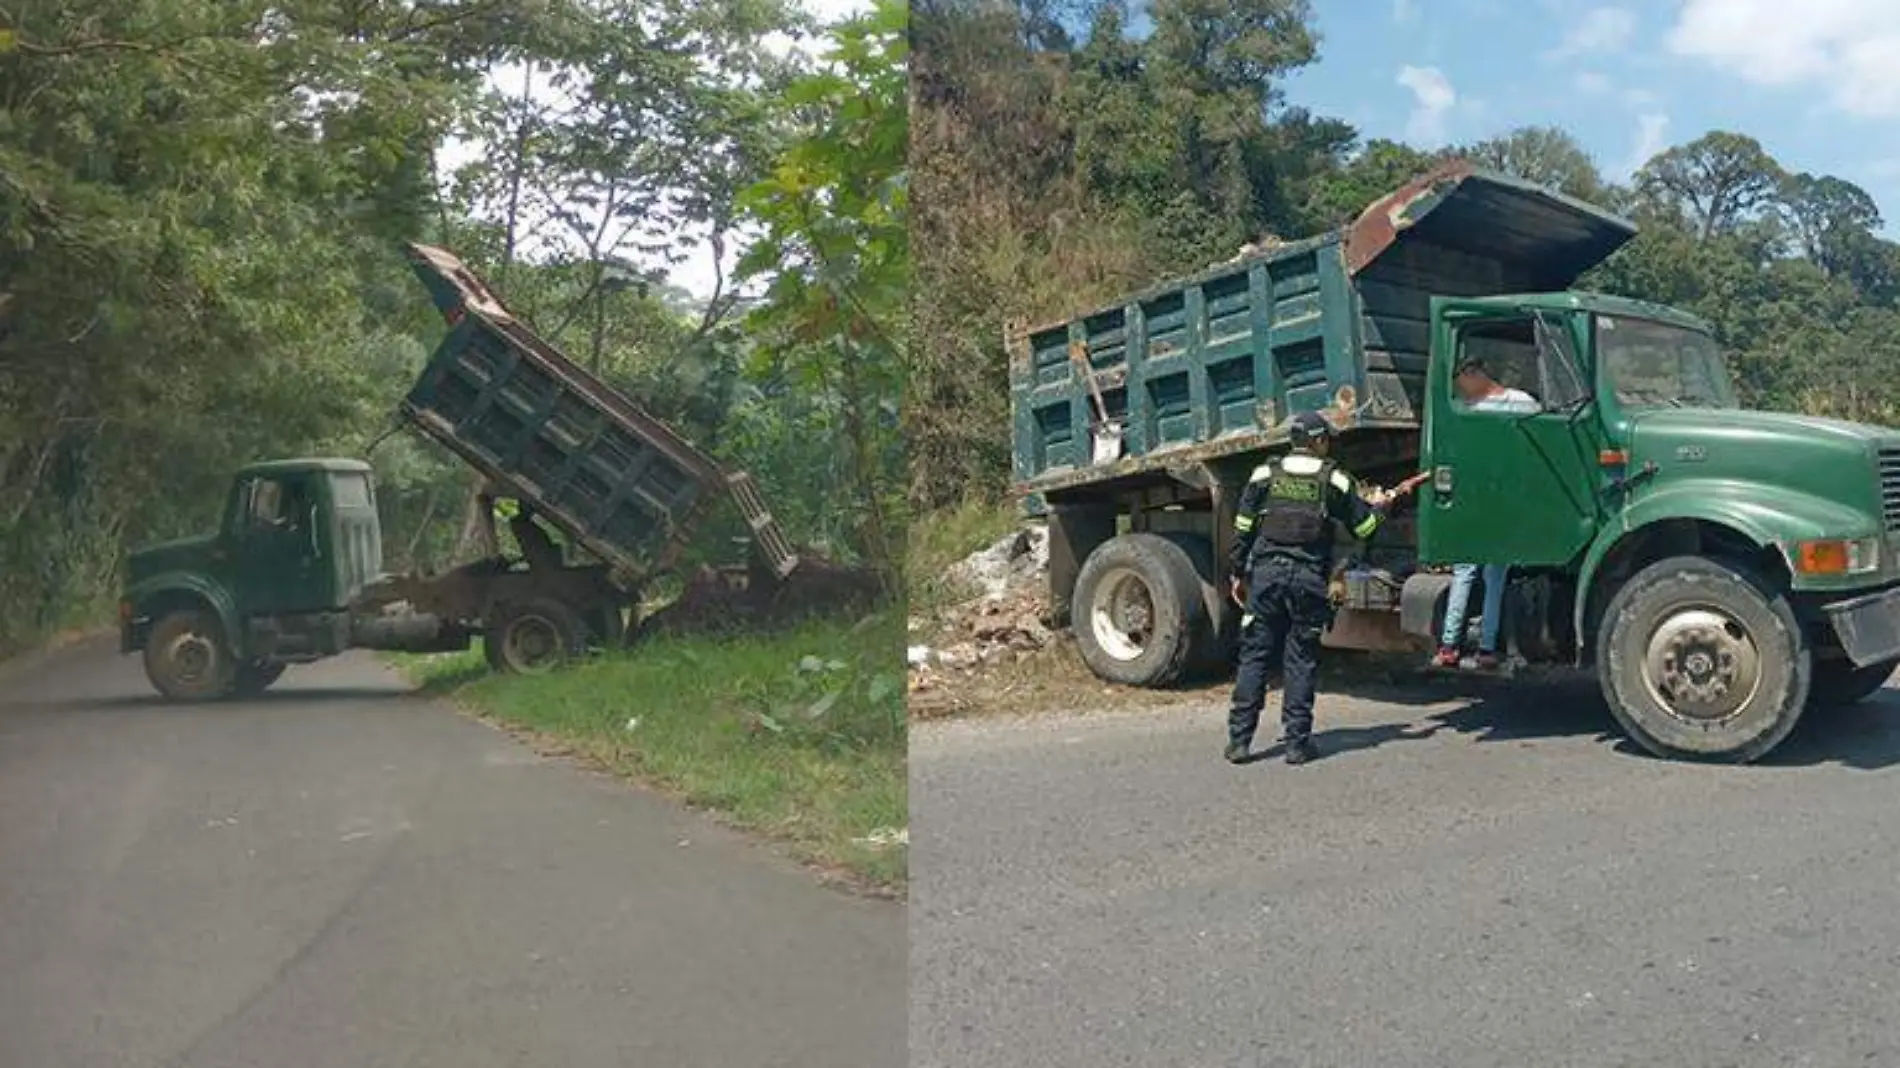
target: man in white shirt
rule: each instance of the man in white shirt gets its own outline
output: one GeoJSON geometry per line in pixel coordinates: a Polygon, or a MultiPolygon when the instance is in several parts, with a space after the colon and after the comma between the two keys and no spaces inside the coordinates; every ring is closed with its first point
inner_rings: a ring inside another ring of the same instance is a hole
{"type": "MultiPolygon", "coordinates": [[[[1508,564],[1459,564],[1454,567],[1454,579],[1447,599],[1446,612],[1434,666],[1458,668],[1472,586],[1482,569],[1484,591],[1481,622],[1481,640],[1475,666],[1482,670],[1495,670],[1499,664],[1498,649],[1503,594],[1508,577],[1508,564]]],[[[1534,413],[1541,408],[1535,399],[1523,391],[1507,387],[1497,381],[1480,358],[1468,355],[1456,366],[1453,384],[1469,411],[1504,415],[1534,413]]]]}

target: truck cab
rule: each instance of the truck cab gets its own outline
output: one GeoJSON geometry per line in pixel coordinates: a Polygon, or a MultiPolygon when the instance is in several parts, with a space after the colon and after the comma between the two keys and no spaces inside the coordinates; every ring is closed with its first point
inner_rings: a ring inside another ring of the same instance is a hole
{"type": "Polygon", "coordinates": [[[120,613],[122,651],[147,653],[148,672],[157,663],[153,681],[167,695],[203,698],[232,690],[256,692],[276,681],[287,664],[331,655],[349,646],[350,605],[382,572],[381,535],[370,466],[354,459],[317,458],[274,461],[246,466],[234,476],[217,533],[138,549],[128,555],[120,613]]]}
{"type": "MultiPolygon", "coordinates": [[[[1756,756],[1779,743],[1805,706],[1857,701],[1882,685],[1900,659],[1900,432],[1830,419],[1744,409],[1709,324],[1673,308],[1595,294],[1568,292],[1433,301],[1433,336],[1420,461],[1427,478],[1417,506],[1419,561],[1509,564],[1516,574],[1507,616],[1516,648],[1541,659],[1573,659],[1596,668],[1613,712],[1632,735],[1659,753],[1756,756]],[[1478,410],[1463,402],[1453,381],[1455,368],[1475,354],[1501,384],[1531,394],[1537,407],[1522,413],[1478,410]]],[[[1415,633],[1424,638],[1444,577],[1419,573],[1406,581],[1415,633]]]]}

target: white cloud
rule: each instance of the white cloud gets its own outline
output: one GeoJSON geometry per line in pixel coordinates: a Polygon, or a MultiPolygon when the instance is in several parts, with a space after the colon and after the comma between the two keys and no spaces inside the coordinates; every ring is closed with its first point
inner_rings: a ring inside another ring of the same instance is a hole
{"type": "Polygon", "coordinates": [[[1616,7],[1596,7],[1586,11],[1570,29],[1561,43],[1551,54],[1554,59],[1599,52],[1611,52],[1621,49],[1629,43],[1636,29],[1635,15],[1627,9],[1616,7]]]}
{"type": "Polygon", "coordinates": [[[1639,109],[1653,109],[1660,105],[1661,101],[1660,95],[1652,90],[1641,88],[1627,88],[1622,91],[1621,95],[1624,105],[1639,109]]]}
{"type": "Polygon", "coordinates": [[[1611,83],[1609,77],[1599,72],[1586,70],[1580,72],[1575,76],[1574,83],[1578,90],[1587,95],[1603,95],[1609,92],[1611,88],[1611,83]]]}
{"type": "Polygon", "coordinates": [[[1665,113],[1647,112],[1638,116],[1637,128],[1629,160],[1625,167],[1626,174],[1632,174],[1668,146],[1667,138],[1670,119],[1665,113]]]}
{"type": "Polygon", "coordinates": [[[1412,92],[1416,105],[1408,118],[1407,138],[1428,147],[1442,144],[1446,138],[1446,118],[1458,99],[1455,90],[1443,72],[1434,67],[1416,67],[1408,64],[1401,66],[1396,79],[1396,83],[1412,92]]]}
{"type": "Polygon", "coordinates": [[[1779,88],[1817,87],[1824,90],[1833,108],[1864,118],[1900,117],[1900,5],[1891,0],[1810,0],[1795,6],[1781,0],[1683,0],[1680,14],[1666,41],[1675,55],[1696,59],[1755,84],[1779,88]]]}

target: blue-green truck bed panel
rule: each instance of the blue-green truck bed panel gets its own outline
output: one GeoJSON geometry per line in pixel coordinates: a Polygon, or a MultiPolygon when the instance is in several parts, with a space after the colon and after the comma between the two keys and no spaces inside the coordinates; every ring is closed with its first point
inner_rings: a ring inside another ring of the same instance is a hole
{"type": "Polygon", "coordinates": [[[538,513],[599,557],[638,577],[669,567],[707,509],[729,491],[749,520],[763,557],[783,576],[795,565],[797,557],[745,474],[725,472],[716,462],[592,373],[562,355],[521,322],[450,252],[429,246],[411,245],[410,263],[451,326],[400,406],[404,418],[500,486],[533,505],[538,513]]]}

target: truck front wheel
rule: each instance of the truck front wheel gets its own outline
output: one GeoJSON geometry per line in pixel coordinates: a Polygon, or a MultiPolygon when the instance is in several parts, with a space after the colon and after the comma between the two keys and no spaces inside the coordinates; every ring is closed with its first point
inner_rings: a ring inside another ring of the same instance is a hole
{"type": "Polygon", "coordinates": [[[1676,556],[1653,564],[1636,574],[1610,601],[1597,637],[1597,662],[1601,688],[1612,713],[1631,738],[1651,752],[1664,757],[1749,762],[1769,753],[1794,729],[1808,700],[1813,661],[1808,641],[1787,600],[1749,572],[1717,560],[1676,556]]]}
{"type": "Polygon", "coordinates": [[[1127,686],[1156,687],[1175,683],[1189,669],[1210,625],[1200,588],[1201,580],[1187,551],[1175,541],[1154,534],[1136,533],[1118,536],[1096,548],[1079,570],[1072,605],[1072,624],[1081,657],[1098,677],[1127,686]]]}
{"type": "Polygon", "coordinates": [[[485,653],[491,666],[500,671],[517,674],[543,674],[585,654],[590,629],[577,611],[562,601],[546,598],[537,598],[523,603],[504,605],[498,609],[484,636],[485,653]]]}
{"type": "Polygon", "coordinates": [[[237,663],[217,618],[208,611],[196,609],[181,609],[163,616],[151,628],[144,647],[143,661],[148,680],[166,699],[182,701],[205,701],[225,697],[236,688],[238,670],[237,663]]]}

